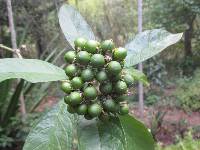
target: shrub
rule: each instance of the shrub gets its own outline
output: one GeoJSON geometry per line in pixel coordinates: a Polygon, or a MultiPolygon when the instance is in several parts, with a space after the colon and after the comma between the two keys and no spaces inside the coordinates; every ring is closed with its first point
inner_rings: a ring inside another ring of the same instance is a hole
{"type": "Polygon", "coordinates": [[[177,81],[177,88],[174,94],[177,99],[178,105],[179,106],[183,108],[184,110],[189,111],[199,111],[200,109],[200,75],[200,69],[199,69],[197,70],[196,70],[193,76],[193,77],[188,78],[184,78],[177,81]]]}
{"type": "Polygon", "coordinates": [[[191,132],[188,132],[188,133],[184,139],[182,139],[178,138],[178,143],[174,145],[172,145],[162,148],[161,145],[158,144],[157,148],[155,149],[158,150],[199,150],[200,145],[200,141],[198,140],[194,140],[192,136],[191,132]]]}

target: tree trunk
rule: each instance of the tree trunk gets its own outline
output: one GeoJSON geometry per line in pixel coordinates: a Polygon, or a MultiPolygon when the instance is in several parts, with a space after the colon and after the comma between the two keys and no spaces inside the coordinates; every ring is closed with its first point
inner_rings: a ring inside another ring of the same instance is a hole
{"type": "Polygon", "coordinates": [[[184,43],[185,57],[192,56],[193,55],[192,50],[192,43],[191,43],[193,32],[193,23],[196,17],[196,15],[195,15],[190,19],[192,20],[188,20],[188,23],[187,23],[189,27],[185,32],[184,37],[184,43]]]}
{"type": "Polygon", "coordinates": [[[191,24],[189,27],[190,28],[186,30],[184,36],[184,43],[185,57],[192,56],[192,48],[191,43],[193,31],[193,28],[191,24]]]}
{"type": "MultiPolygon", "coordinates": [[[[143,89],[143,85],[140,81],[138,87],[139,102],[139,105],[140,117],[143,118],[144,108],[144,100],[143,89]]],[[[138,32],[141,33],[142,31],[142,0],[138,0],[138,32]]],[[[138,66],[138,69],[142,72],[143,70],[143,66],[141,62],[138,66]]]]}
{"type": "MultiPolygon", "coordinates": [[[[14,24],[13,14],[11,0],[6,0],[8,14],[9,26],[11,34],[11,39],[12,47],[13,49],[17,49],[17,43],[16,36],[16,32],[14,24]]],[[[23,93],[21,92],[19,100],[20,100],[20,105],[21,103],[20,107],[23,119],[26,117],[26,110],[25,106],[24,97],[23,93]]]]}

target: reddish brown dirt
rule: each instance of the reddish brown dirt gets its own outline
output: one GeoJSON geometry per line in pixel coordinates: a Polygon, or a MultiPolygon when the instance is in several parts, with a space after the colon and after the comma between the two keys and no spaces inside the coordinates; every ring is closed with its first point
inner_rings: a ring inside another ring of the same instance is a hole
{"type": "MultiPolygon", "coordinates": [[[[165,144],[166,145],[171,144],[176,140],[176,136],[178,135],[183,137],[185,132],[189,130],[188,129],[196,127],[200,127],[200,112],[192,112],[188,113],[182,110],[176,108],[162,107],[156,107],[158,108],[152,107],[145,107],[144,115],[144,119],[140,119],[139,111],[138,111],[137,107],[133,107],[131,113],[134,116],[140,120],[147,125],[148,128],[152,129],[152,121],[155,116],[158,112],[166,112],[163,118],[163,119],[156,130],[155,137],[156,140],[161,142],[165,144]]],[[[200,138],[200,132],[195,132],[194,136],[197,138],[200,138]]]]}

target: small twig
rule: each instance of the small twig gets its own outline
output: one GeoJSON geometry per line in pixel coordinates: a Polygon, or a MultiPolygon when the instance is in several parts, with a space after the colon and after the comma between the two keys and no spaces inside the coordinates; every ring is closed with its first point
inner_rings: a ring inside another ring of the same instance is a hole
{"type": "Polygon", "coordinates": [[[2,44],[0,44],[0,48],[10,51],[14,53],[15,53],[13,49],[6,46],[2,44]]]}
{"type": "Polygon", "coordinates": [[[21,60],[23,58],[21,54],[20,55],[20,50],[18,49],[13,49],[6,46],[2,44],[0,44],[0,48],[2,48],[2,49],[15,53],[21,60]]]}

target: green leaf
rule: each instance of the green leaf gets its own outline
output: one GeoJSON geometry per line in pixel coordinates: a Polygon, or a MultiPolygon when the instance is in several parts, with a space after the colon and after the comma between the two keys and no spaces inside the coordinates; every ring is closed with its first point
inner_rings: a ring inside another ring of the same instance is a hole
{"type": "Polygon", "coordinates": [[[169,46],[178,42],[181,38],[183,34],[184,33],[173,34],[162,29],[154,29],[152,30],[147,30],[143,32],[136,35],[135,39],[128,43],[127,43],[125,47],[128,49],[128,54],[126,58],[125,65],[125,67],[129,67],[137,64],[147,59],[148,59],[157,54],[169,46]]]}
{"type": "Polygon", "coordinates": [[[110,121],[104,122],[97,120],[88,121],[82,118],[80,120],[78,126],[76,126],[76,121],[75,117],[67,112],[66,105],[62,102],[46,115],[43,117],[40,123],[36,125],[27,138],[23,150],[66,150],[71,150],[73,145],[74,133],[77,133],[76,141],[78,150],[114,150],[154,150],[154,142],[152,137],[150,133],[147,129],[143,124],[132,117],[128,115],[127,116],[113,117],[110,121]]]}
{"type": "Polygon", "coordinates": [[[68,113],[66,108],[66,104],[62,101],[42,118],[41,120],[33,129],[29,134],[24,145],[23,150],[71,150],[72,148],[74,134],[73,132],[75,121],[73,116],[68,113]]]}
{"type": "Polygon", "coordinates": [[[60,26],[63,32],[66,39],[73,48],[74,46],[74,40],[79,37],[83,37],[87,39],[93,39],[94,41],[95,37],[94,34],[90,27],[85,20],[78,11],[77,11],[71,6],[66,4],[62,6],[59,11],[59,14],[58,14],[60,26]]]}
{"type": "Polygon", "coordinates": [[[154,150],[154,142],[153,138],[151,134],[145,126],[140,122],[134,118],[128,115],[124,116],[120,116],[119,119],[120,120],[122,129],[123,129],[124,135],[126,139],[127,150],[154,150]]]}
{"type": "MultiPolygon", "coordinates": [[[[0,83],[0,90],[1,88],[0,93],[0,109],[3,104],[4,106],[4,103],[6,100],[8,96],[10,89],[10,80],[7,80],[0,83]]],[[[1,108],[0,112],[2,110],[1,108]]]]}
{"type": "Polygon", "coordinates": [[[15,116],[18,109],[18,104],[20,95],[23,89],[24,84],[24,80],[20,80],[20,81],[15,89],[15,90],[9,102],[8,108],[6,110],[5,114],[3,118],[3,126],[7,126],[7,125],[9,122],[12,116],[13,118],[14,114],[15,116]]]}
{"type": "Polygon", "coordinates": [[[154,142],[152,136],[144,125],[132,117],[128,115],[127,116],[123,116],[118,118],[112,118],[112,120],[108,122],[92,121],[81,120],[79,124],[78,133],[78,150],[112,150],[110,149],[117,150],[154,150],[154,142]]]}
{"type": "Polygon", "coordinates": [[[24,79],[33,83],[40,82],[44,82],[61,80],[65,80],[67,77],[65,74],[64,70],[47,62],[35,59],[25,59],[11,58],[8,58],[4,59],[0,59],[0,82],[5,80],[7,79],[16,78],[20,78],[24,79]]]}
{"type": "Polygon", "coordinates": [[[126,68],[128,69],[123,69],[123,73],[124,72],[131,75],[134,79],[139,81],[146,85],[147,86],[149,86],[149,83],[146,75],[142,72],[136,69],[132,68],[126,68]]]}

